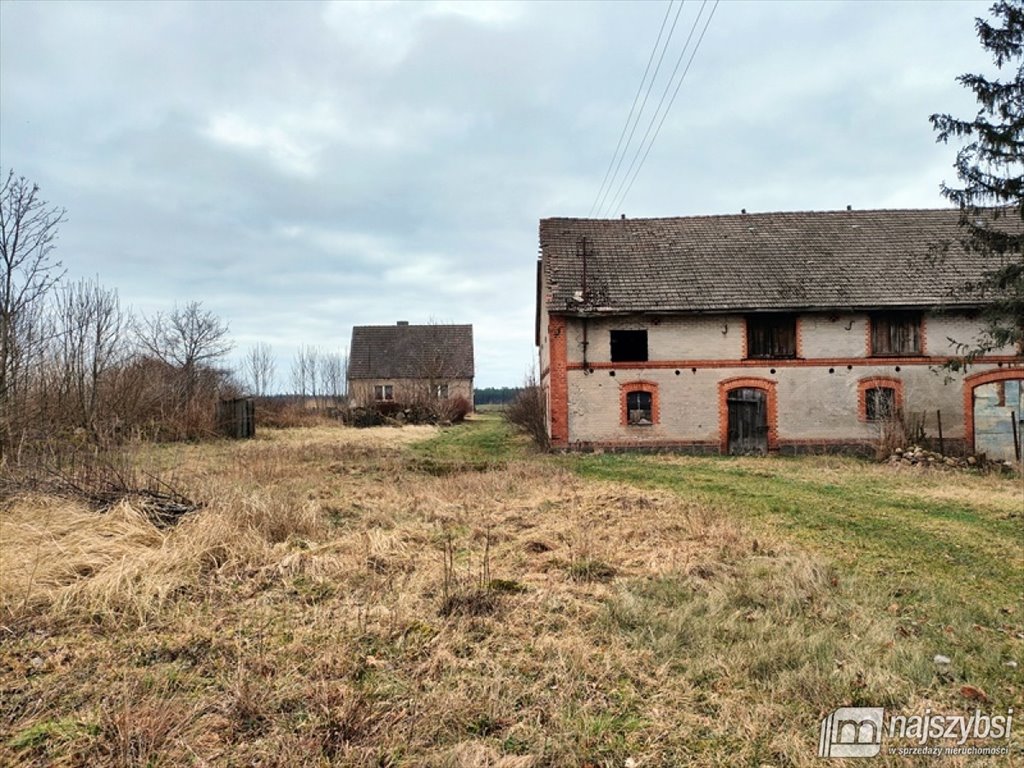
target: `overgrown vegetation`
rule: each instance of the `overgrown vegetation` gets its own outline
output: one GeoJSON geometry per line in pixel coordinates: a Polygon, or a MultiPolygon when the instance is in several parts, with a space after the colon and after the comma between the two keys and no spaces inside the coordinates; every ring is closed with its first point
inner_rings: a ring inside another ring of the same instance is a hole
{"type": "Polygon", "coordinates": [[[543,450],[548,448],[550,443],[547,431],[546,402],[544,390],[531,374],[504,411],[504,417],[506,421],[528,435],[537,447],[543,450]]]}
{"type": "MultiPolygon", "coordinates": [[[[333,426],[266,432],[248,442],[144,446],[134,461],[168,476],[204,508],[170,528],[157,529],[128,498],[102,514],[73,500],[37,493],[8,496],[0,513],[0,762],[6,765],[609,765],[815,765],[819,718],[837,706],[858,704],[918,711],[1002,710],[1020,701],[1022,652],[1019,481],[984,475],[903,470],[846,459],[718,459],[648,456],[550,456],[530,452],[500,418],[475,418],[458,427],[351,430],[333,426]]],[[[876,764],[903,764],[883,755],[876,764]]]]}
{"type": "Polygon", "coordinates": [[[0,463],[16,464],[34,461],[38,453],[66,444],[108,445],[134,439],[184,439],[210,435],[214,429],[214,405],[218,396],[233,396],[239,390],[219,364],[231,347],[226,323],[194,301],[148,316],[135,315],[123,306],[116,291],[89,279],[69,283],[54,249],[66,211],[44,201],[37,186],[9,171],[0,187],[0,366],[0,463]]]}

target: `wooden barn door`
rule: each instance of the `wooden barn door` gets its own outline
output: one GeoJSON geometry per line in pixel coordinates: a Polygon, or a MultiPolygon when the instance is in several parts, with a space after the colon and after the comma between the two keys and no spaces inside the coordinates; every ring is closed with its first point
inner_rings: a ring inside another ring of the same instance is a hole
{"type": "Polygon", "coordinates": [[[731,390],[727,394],[728,416],[728,453],[733,455],[756,454],[768,453],[767,396],[763,389],[744,387],[731,390]]]}

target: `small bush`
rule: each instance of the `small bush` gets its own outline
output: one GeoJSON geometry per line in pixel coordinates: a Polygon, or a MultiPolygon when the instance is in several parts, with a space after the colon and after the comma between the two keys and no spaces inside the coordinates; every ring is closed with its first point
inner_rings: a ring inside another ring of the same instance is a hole
{"type": "Polygon", "coordinates": [[[525,385],[508,406],[504,413],[504,417],[507,422],[529,435],[536,445],[545,451],[549,446],[544,390],[536,382],[532,375],[525,385]]]}
{"type": "Polygon", "coordinates": [[[457,396],[443,401],[441,405],[441,411],[443,419],[451,423],[461,423],[473,409],[471,402],[466,398],[462,396],[457,396]]]}

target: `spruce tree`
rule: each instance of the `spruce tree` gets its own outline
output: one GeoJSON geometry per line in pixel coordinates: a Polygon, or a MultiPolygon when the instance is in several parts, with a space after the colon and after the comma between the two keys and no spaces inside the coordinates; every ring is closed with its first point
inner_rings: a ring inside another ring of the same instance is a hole
{"type": "Polygon", "coordinates": [[[956,80],[974,92],[980,107],[973,119],[958,119],[947,114],[934,114],[930,118],[939,142],[947,143],[951,138],[963,143],[953,164],[961,184],[955,188],[942,183],[942,194],[961,210],[964,247],[991,256],[994,267],[983,279],[964,288],[979,294],[986,308],[986,332],[976,343],[962,346],[963,364],[970,363],[976,356],[1012,345],[1020,355],[1024,352],[1024,145],[1024,0],[1000,0],[991,7],[992,20],[976,19],[976,30],[982,46],[990,53],[1000,74],[1007,73],[1008,79],[991,79],[979,74],[963,74],[956,80]]]}

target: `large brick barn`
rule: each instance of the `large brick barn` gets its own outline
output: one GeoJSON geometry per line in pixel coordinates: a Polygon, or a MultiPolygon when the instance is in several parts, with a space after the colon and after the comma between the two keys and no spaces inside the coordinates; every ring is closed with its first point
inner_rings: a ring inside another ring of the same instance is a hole
{"type": "Polygon", "coordinates": [[[551,441],[556,448],[637,447],[728,453],[863,450],[877,442],[883,425],[897,418],[916,435],[937,436],[940,419],[947,450],[987,452],[992,457],[1014,458],[1013,421],[1021,421],[1024,360],[1020,349],[1006,349],[977,360],[966,373],[951,374],[940,366],[958,354],[957,342],[972,343],[983,326],[978,293],[963,290],[995,265],[990,258],[962,248],[958,210],[848,211],[779,213],[626,220],[551,218],[540,222],[536,331],[551,441]]]}

